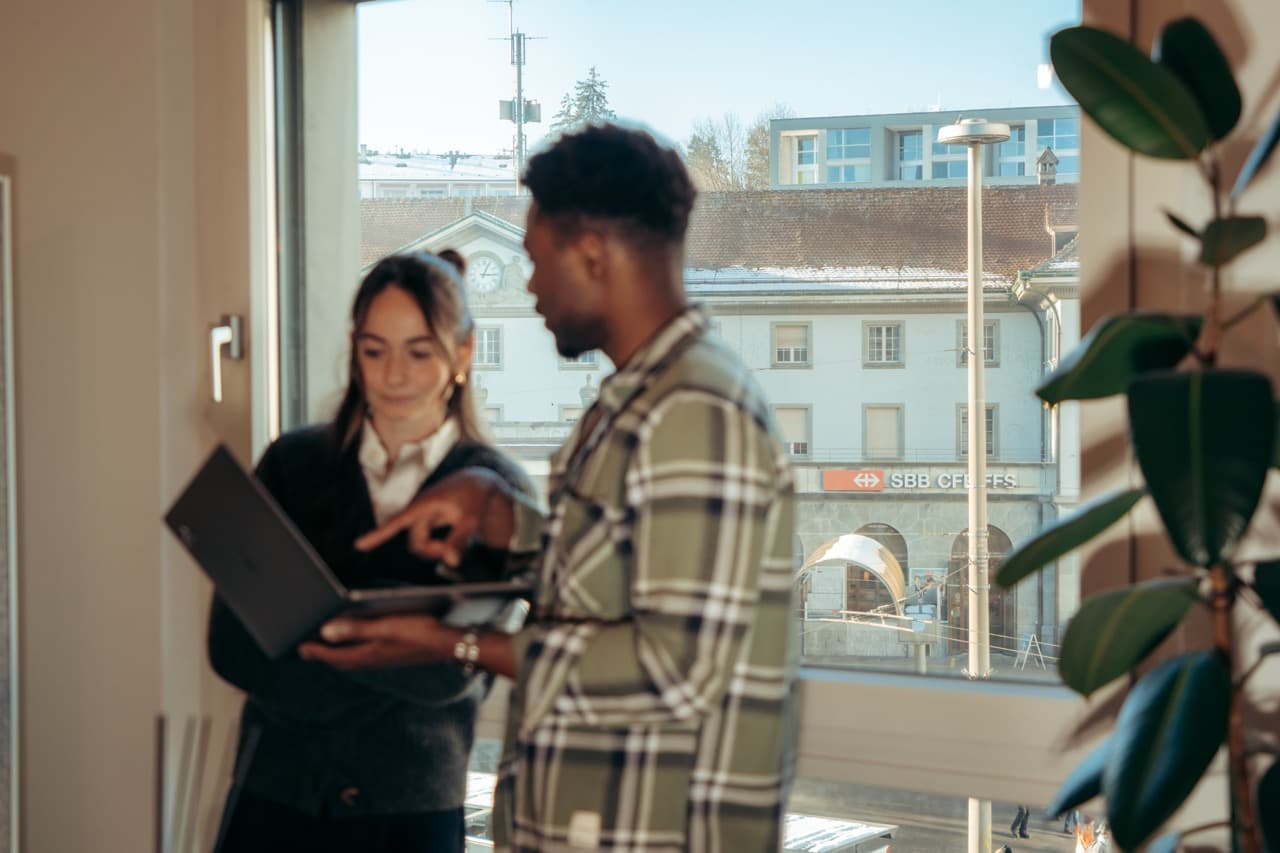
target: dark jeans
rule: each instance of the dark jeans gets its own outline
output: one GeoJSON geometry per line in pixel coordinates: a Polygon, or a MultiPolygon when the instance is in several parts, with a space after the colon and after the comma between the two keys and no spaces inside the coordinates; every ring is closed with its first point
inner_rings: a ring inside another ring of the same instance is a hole
{"type": "Polygon", "coordinates": [[[242,791],[236,800],[223,844],[218,853],[462,853],[464,846],[463,809],[405,815],[342,817],[324,816],[314,817],[242,791]]]}
{"type": "Polygon", "coordinates": [[[1027,837],[1027,824],[1030,814],[1029,807],[1018,805],[1016,815],[1011,826],[1011,834],[1023,837],[1027,837]]]}

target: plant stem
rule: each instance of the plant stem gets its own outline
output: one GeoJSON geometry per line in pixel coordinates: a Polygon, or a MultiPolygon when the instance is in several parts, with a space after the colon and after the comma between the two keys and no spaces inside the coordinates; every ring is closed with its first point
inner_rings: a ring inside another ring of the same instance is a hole
{"type": "MultiPolygon", "coordinates": [[[[1207,367],[1215,367],[1223,329],[1221,321],[1221,264],[1215,256],[1212,268],[1211,293],[1207,331],[1205,363],[1207,367]]],[[[1222,217],[1222,204],[1219,168],[1215,160],[1207,167],[1206,178],[1210,185],[1214,208],[1214,221],[1222,217]]]]}
{"type": "MultiPolygon", "coordinates": [[[[1235,684],[1230,692],[1227,741],[1230,772],[1233,849],[1238,843],[1243,853],[1261,853],[1261,846],[1250,785],[1242,716],[1243,684],[1235,684]]],[[[1212,618],[1214,645],[1232,667],[1234,646],[1232,614],[1235,591],[1235,582],[1226,564],[1212,566],[1210,573],[1212,592],[1212,618]]]]}
{"type": "Polygon", "coordinates": [[[1236,313],[1222,323],[1222,328],[1224,332],[1246,318],[1266,302],[1270,298],[1267,294],[1258,297],[1247,306],[1236,313]]]}

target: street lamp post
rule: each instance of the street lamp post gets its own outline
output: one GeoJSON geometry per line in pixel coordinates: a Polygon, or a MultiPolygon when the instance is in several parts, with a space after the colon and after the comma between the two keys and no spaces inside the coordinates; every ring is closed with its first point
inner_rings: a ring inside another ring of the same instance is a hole
{"type": "MultiPolygon", "coordinates": [[[[985,339],[982,274],[982,146],[1005,141],[1011,136],[1008,125],[977,119],[965,119],[939,130],[938,143],[968,146],[968,223],[967,356],[968,552],[968,673],[971,678],[988,678],[990,674],[989,564],[986,471],[985,339]]],[[[991,801],[970,798],[968,853],[987,853],[991,848],[991,801]]]]}

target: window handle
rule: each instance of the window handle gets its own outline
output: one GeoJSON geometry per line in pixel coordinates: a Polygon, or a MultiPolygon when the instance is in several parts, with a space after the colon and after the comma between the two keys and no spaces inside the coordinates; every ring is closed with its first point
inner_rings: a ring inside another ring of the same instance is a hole
{"type": "Polygon", "coordinates": [[[222,315],[220,323],[210,328],[211,363],[212,377],[212,397],[214,402],[221,403],[223,398],[222,369],[223,348],[226,348],[225,357],[234,360],[242,360],[244,353],[242,329],[243,321],[241,316],[233,314],[222,315]]]}

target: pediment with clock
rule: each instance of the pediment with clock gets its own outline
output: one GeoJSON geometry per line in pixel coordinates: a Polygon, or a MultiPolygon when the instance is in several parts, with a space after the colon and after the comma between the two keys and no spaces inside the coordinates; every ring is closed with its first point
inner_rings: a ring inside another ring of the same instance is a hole
{"type": "Polygon", "coordinates": [[[441,227],[404,247],[402,251],[426,251],[437,252],[447,248],[455,249],[467,259],[467,285],[469,298],[474,309],[486,314],[486,309],[532,311],[533,299],[524,289],[532,268],[523,248],[524,229],[510,222],[482,211],[473,211],[460,219],[441,227]]]}

